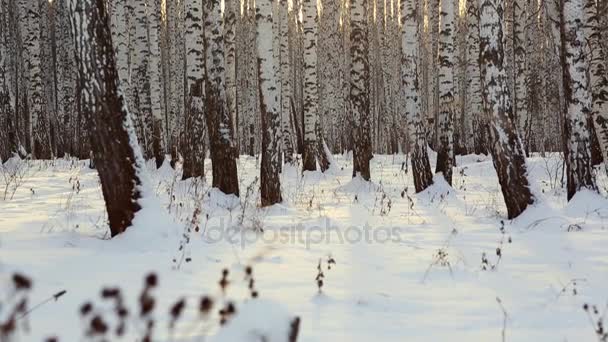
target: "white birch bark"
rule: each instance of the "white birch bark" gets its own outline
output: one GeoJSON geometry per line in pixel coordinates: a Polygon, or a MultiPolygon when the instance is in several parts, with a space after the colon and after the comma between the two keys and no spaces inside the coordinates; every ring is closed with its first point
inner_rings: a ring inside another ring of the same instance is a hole
{"type": "Polygon", "coordinates": [[[419,81],[418,77],[419,53],[419,43],[418,39],[420,30],[418,7],[417,0],[401,0],[402,44],[401,42],[403,59],[401,65],[401,75],[404,93],[405,93],[405,108],[404,115],[409,127],[412,146],[411,161],[415,187],[417,193],[422,191],[432,184],[432,174],[427,152],[427,147],[426,132],[421,115],[421,104],[419,94],[419,81]]]}
{"type": "Polygon", "coordinates": [[[304,117],[304,140],[303,163],[303,170],[308,171],[312,171],[316,170],[316,147],[317,141],[316,128],[318,117],[318,96],[317,63],[317,0],[302,0],[302,6],[304,41],[304,117]]]}
{"type": "Polygon", "coordinates": [[[455,9],[453,0],[441,0],[440,11],[440,26],[438,52],[438,61],[439,73],[438,77],[439,97],[438,132],[438,151],[436,172],[442,172],[445,179],[451,186],[452,180],[452,170],[454,158],[454,144],[453,140],[455,104],[454,91],[454,71],[455,51],[454,47],[455,37],[455,9]]]}
{"type": "Polygon", "coordinates": [[[526,4],[524,0],[513,0],[513,28],[514,74],[514,114],[518,124],[518,128],[523,139],[524,149],[528,150],[528,144],[530,128],[530,119],[528,111],[528,100],[526,62],[527,51],[526,50],[526,29],[527,19],[530,11],[526,11],[526,4]]]}
{"type": "Polygon", "coordinates": [[[481,65],[484,100],[484,109],[487,114],[489,141],[488,145],[493,158],[493,162],[499,181],[507,209],[508,217],[512,219],[520,215],[533,201],[526,175],[525,157],[517,131],[516,125],[513,121],[507,74],[505,67],[505,55],[502,38],[503,31],[504,9],[502,0],[482,0],[480,4],[480,61],[481,65]]]}
{"type": "Polygon", "coordinates": [[[257,0],[257,10],[256,14],[257,22],[257,48],[260,106],[260,110],[262,117],[262,150],[261,177],[261,196],[262,206],[272,205],[282,201],[281,195],[279,174],[280,170],[280,163],[279,144],[280,140],[279,131],[281,120],[279,112],[279,92],[277,86],[279,82],[278,77],[278,61],[276,57],[276,46],[273,29],[278,27],[273,24],[273,12],[275,12],[275,0],[257,0]]]}
{"type": "Polygon", "coordinates": [[[568,201],[582,188],[597,190],[591,160],[591,147],[590,134],[588,126],[588,116],[591,112],[592,106],[592,98],[588,80],[589,62],[588,57],[584,50],[585,39],[584,21],[585,13],[583,0],[561,0],[561,21],[563,80],[565,91],[565,103],[564,114],[566,119],[565,132],[565,154],[567,174],[568,201]]]}
{"type": "Polygon", "coordinates": [[[590,86],[592,101],[591,112],[592,118],[605,164],[608,160],[608,71],[606,63],[606,56],[607,52],[602,43],[608,36],[600,28],[600,14],[599,9],[595,0],[585,0],[585,35],[589,43],[590,54],[589,67],[590,86]]]}

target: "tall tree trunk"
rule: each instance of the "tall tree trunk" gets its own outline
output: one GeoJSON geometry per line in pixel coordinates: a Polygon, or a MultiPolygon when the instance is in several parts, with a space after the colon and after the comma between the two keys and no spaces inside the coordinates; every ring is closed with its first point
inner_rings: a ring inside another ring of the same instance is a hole
{"type": "Polygon", "coordinates": [[[30,150],[34,158],[45,159],[52,158],[50,138],[48,130],[48,115],[45,110],[43,85],[41,63],[41,30],[40,5],[43,0],[33,0],[28,2],[21,7],[21,23],[24,29],[24,45],[22,56],[26,62],[27,82],[27,91],[29,119],[28,129],[29,143],[30,150]]]}
{"type": "Polygon", "coordinates": [[[239,154],[239,140],[237,114],[237,93],[236,74],[237,70],[236,55],[236,41],[237,17],[240,17],[240,1],[236,0],[225,0],[224,23],[225,21],[225,42],[226,74],[226,88],[227,94],[226,96],[229,114],[231,118],[232,126],[232,135],[235,140],[235,154],[237,158],[239,154]]]}
{"type": "Polygon", "coordinates": [[[281,165],[279,149],[281,120],[278,101],[279,93],[277,86],[279,82],[278,61],[275,57],[275,46],[277,42],[273,39],[273,9],[276,0],[257,0],[257,48],[258,64],[259,86],[260,108],[262,128],[262,157],[260,173],[261,187],[261,203],[263,207],[282,202],[279,174],[281,165]]]}
{"type": "Polygon", "coordinates": [[[350,10],[350,23],[351,31],[350,38],[351,44],[350,48],[351,68],[350,73],[351,83],[349,101],[352,112],[353,144],[353,177],[359,176],[368,182],[371,178],[370,171],[370,162],[372,155],[370,124],[370,75],[367,20],[368,6],[366,0],[352,0],[350,10]]]}
{"type": "Polygon", "coordinates": [[[71,0],[72,20],[76,45],[76,56],[79,67],[79,74],[83,81],[84,91],[91,101],[91,117],[88,118],[93,156],[99,175],[109,220],[110,231],[112,236],[122,233],[130,226],[135,215],[140,209],[139,201],[142,190],[142,173],[144,169],[144,161],[141,155],[130,116],[122,94],[119,90],[119,79],[114,57],[108,17],[104,0],[71,0]]]}
{"type": "Polygon", "coordinates": [[[291,119],[293,115],[292,112],[292,106],[293,96],[291,75],[292,71],[290,51],[288,0],[280,0],[279,17],[277,18],[279,21],[280,48],[280,74],[281,92],[280,96],[281,102],[280,106],[281,114],[281,131],[283,150],[286,162],[290,164],[294,163],[294,149],[293,144],[291,119]]]}
{"type": "Polygon", "coordinates": [[[410,140],[412,144],[411,159],[413,177],[416,192],[420,192],[424,190],[433,183],[431,167],[428,159],[427,148],[426,131],[421,116],[421,105],[419,95],[418,62],[419,64],[418,46],[419,44],[418,39],[420,30],[418,4],[418,0],[400,0],[401,9],[402,35],[402,50],[403,60],[401,64],[401,74],[405,97],[406,104],[405,109],[405,117],[408,122],[410,133],[410,140]]]}
{"type": "MultiPolygon", "coordinates": [[[[600,28],[600,12],[595,0],[585,0],[585,30],[591,53],[589,62],[590,66],[589,73],[592,100],[591,115],[604,161],[608,163],[608,71],[606,63],[606,56],[607,52],[602,45],[603,40],[608,37],[600,28]]],[[[604,15],[608,15],[607,11],[604,15]]]]}
{"type": "Polygon", "coordinates": [[[513,40],[514,62],[513,70],[515,83],[513,96],[514,108],[514,115],[517,121],[519,133],[522,138],[524,150],[529,151],[529,133],[530,119],[528,111],[528,102],[526,62],[527,57],[526,44],[526,28],[530,11],[526,11],[526,0],[513,0],[513,40]]]}
{"type": "Polygon", "coordinates": [[[302,0],[302,7],[304,38],[304,140],[303,163],[303,171],[312,171],[316,170],[317,143],[316,126],[318,118],[318,95],[317,72],[317,0],[302,0]]]}
{"type": "Polygon", "coordinates": [[[186,49],[186,69],[188,96],[188,103],[186,110],[182,149],[184,161],[183,166],[183,179],[204,176],[204,163],[206,150],[205,145],[206,138],[205,121],[205,100],[204,102],[206,72],[205,67],[203,25],[203,0],[186,0],[186,23],[185,39],[186,49]]]}
{"type": "Polygon", "coordinates": [[[486,125],[482,111],[483,107],[481,89],[481,85],[479,59],[480,52],[479,48],[480,44],[479,39],[479,0],[467,1],[467,24],[468,28],[467,41],[467,92],[466,96],[467,100],[466,120],[467,135],[465,138],[468,152],[483,153],[485,152],[483,128],[486,125]]]}
{"type": "Polygon", "coordinates": [[[560,0],[561,10],[562,59],[563,71],[563,79],[565,95],[564,115],[566,119],[565,123],[564,152],[566,162],[568,201],[582,188],[597,190],[591,159],[591,143],[588,120],[592,107],[592,101],[588,77],[589,61],[584,49],[585,40],[584,29],[584,0],[560,0]]]}
{"type": "Polygon", "coordinates": [[[224,52],[224,24],[222,18],[220,0],[204,0],[205,24],[204,33],[207,76],[205,87],[205,105],[212,163],[213,186],[226,194],[232,194],[239,195],[239,188],[232,130],[232,120],[226,100],[225,63],[224,52]]]}
{"type": "MultiPolygon", "coordinates": [[[[193,29],[198,33],[189,39],[184,39],[192,22],[187,15],[184,6],[192,6],[198,10],[197,18],[201,18],[202,5],[200,1],[195,1],[195,5],[189,2],[193,0],[173,0],[165,2],[167,7],[168,43],[168,63],[166,75],[168,79],[167,104],[167,133],[170,137],[168,144],[171,151],[173,165],[178,158],[177,150],[185,145],[187,125],[186,112],[190,110],[191,102],[189,82],[184,82],[184,74],[188,80],[190,73],[184,69],[190,67],[184,61],[188,56],[196,53],[187,48],[187,44],[200,44],[202,33],[202,19],[193,25],[199,25],[193,29]]],[[[196,145],[198,149],[205,151],[204,145],[196,145]]],[[[199,52],[203,54],[203,46],[199,52]]],[[[203,139],[202,136],[195,139],[203,139]]],[[[202,177],[202,173],[196,174],[202,177]]]]}
{"type": "Polygon", "coordinates": [[[524,154],[515,124],[512,119],[512,110],[507,81],[507,76],[504,65],[504,52],[502,39],[503,25],[503,0],[482,0],[480,8],[480,46],[481,54],[480,58],[482,74],[483,92],[485,99],[485,110],[488,116],[490,150],[507,209],[509,220],[518,216],[532,203],[533,199],[526,176],[526,167],[524,154]]]}
{"type": "Polygon", "coordinates": [[[454,97],[454,45],[455,15],[454,0],[441,0],[439,44],[438,51],[439,77],[439,98],[438,133],[438,150],[436,172],[441,172],[448,183],[452,185],[452,176],[454,160],[454,143],[453,139],[454,127],[455,98],[454,97]]]}
{"type": "Polygon", "coordinates": [[[163,79],[162,74],[161,45],[161,0],[149,0],[148,18],[149,38],[149,54],[148,71],[150,88],[151,106],[151,121],[152,127],[150,134],[152,153],[156,161],[157,168],[161,167],[165,158],[166,146],[165,127],[166,123],[163,113],[163,104],[164,98],[162,88],[163,79]]]}

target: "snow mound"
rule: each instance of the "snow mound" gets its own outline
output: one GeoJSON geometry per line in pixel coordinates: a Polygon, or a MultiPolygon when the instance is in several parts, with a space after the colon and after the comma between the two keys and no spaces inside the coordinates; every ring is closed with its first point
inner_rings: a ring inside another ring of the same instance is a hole
{"type": "Polygon", "coordinates": [[[162,207],[157,197],[144,197],[138,200],[142,208],[136,213],[131,226],[123,233],[112,239],[112,241],[140,251],[156,251],[161,250],[169,246],[174,246],[174,243],[169,242],[176,240],[179,234],[183,229],[183,224],[176,223],[162,207]]]}
{"type": "Polygon", "coordinates": [[[237,308],[236,316],[227,323],[211,340],[211,342],[256,342],[260,341],[271,342],[283,342],[294,341],[299,327],[299,318],[291,315],[287,309],[280,304],[266,299],[254,299],[237,308]]]}
{"type": "Polygon", "coordinates": [[[584,217],[591,213],[596,213],[600,214],[604,213],[608,213],[608,200],[595,191],[583,189],[578,191],[565,207],[564,211],[567,216],[576,217],[584,217]]]}
{"type": "Polygon", "coordinates": [[[455,194],[456,190],[449,185],[442,174],[443,173],[436,173],[433,178],[433,184],[423,191],[418,194],[418,198],[429,202],[433,202],[439,198],[445,199],[458,200],[455,194]]]}
{"type": "Polygon", "coordinates": [[[337,191],[348,193],[369,193],[378,191],[379,189],[378,185],[370,181],[365,181],[362,177],[358,176],[353,178],[348,182],[338,188],[337,191]]]}

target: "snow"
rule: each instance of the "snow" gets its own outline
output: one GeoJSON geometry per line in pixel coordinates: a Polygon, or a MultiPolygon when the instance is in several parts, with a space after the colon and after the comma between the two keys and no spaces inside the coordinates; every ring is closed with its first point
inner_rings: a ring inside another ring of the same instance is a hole
{"type": "MultiPolygon", "coordinates": [[[[166,163],[159,171],[147,164],[151,188],[133,225],[125,233],[109,241],[102,195],[95,170],[89,170],[87,161],[28,162],[23,180],[12,200],[0,201],[0,290],[4,299],[10,273],[17,271],[32,277],[31,307],[63,289],[65,296],[41,306],[29,314],[30,332],[21,332],[20,341],[39,341],[54,335],[65,341],[83,340],[82,323],[78,310],[85,301],[92,301],[107,314],[110,307],[98,295],[104,286],[120,285],[127,305],[135,312],[144,277],[153,270],[158,276],[155,341],[199,341],[204,334],[209,341],[256,341],[257,333],[269,335],[267,341],[281,341],[292,318],[301,317],[299,341],[500,341],[504,317],[497,296],[507,312],[506,335],[507,341],[593,341],[596,335],[582,307],[586,302],[603,308],[608,300],[607,199],[608,180],[603,172],[597,173],[601,195],[584,190],[567,203],[565,190],[549,176],[562,169],[559,155],[535,156],[527,160],[528,172],[537,202],[518,218],[509,222],[490,157],[482,156],[457,157],[452,188],[437,174],[434,185],[419,195],[413,193],[412,175],[400,170],[405,156],[375,156],[372,162],[372,183],[351,178],[352,165],[347,156],[337,155],[331,173],[308,172],[303,175],[295,168],[287,168],[281,178],[284,202],[267,209],[257,208],[259,182],[248,197],[245,191],[259,173],[256,158],[242,156],[238,163],[242,197],[226,196],[210,188],[208,183],[181,180],[166,163]],[[202,210],[183,252],[192,260],[175,268],[183,233],[197,205],[202,210]],[[168,332],[169,309],[179,298],[186,298],[186,310],[173,333],[168,332]],[[198,299],[205,294],[217,300],[212,314],[204,321],[198,315],[198,299]],[[223,327],[217,323],[219,306],[229,301],[236,303],[236,314],[223,327]],[[258,299],[251,299],[244,273],[247,265],[252,265],[258,299]],[[223,268],[229,269],[227,292],[223,294],[218,285],[223,268]],[[325,282],[320,293],[315,280],[320,259],[325,282]],[[482,253],[496,269],[482,271],[482,253]],[[327,270],[329,255],[337,263],[327,270]],[[498,262],[495,250],[500,246],[502,257],[498,262]]],[[[130,326],[126,341],[133,341],[134,326],[130,326]]],[[[430,152],[432,166],[436,156],[430,152]]],[[[12,159],[12,168],[20,161],[12,159]]]]}

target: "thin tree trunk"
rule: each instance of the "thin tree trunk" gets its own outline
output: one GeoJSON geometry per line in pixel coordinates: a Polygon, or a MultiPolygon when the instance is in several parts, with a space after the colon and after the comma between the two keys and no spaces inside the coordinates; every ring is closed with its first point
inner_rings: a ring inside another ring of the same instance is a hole
{"type": "Polygon", "coordinates": [[[279,111],[279,92],[276,86],[279,82],[278,63],[276,56],[277,41],[273,39],[273,7],[277,5],[274,0],[257,0],[257,45],[259,88],[260,108],[262,128],[262,157],[260,173],[261,187],[261,203],[263,207],[282,202],[279,174],[281,165],[279,150],[281,117],[279,111]]]}
{"type": "Polygon", "coordinates": [[[466,119],[468,133],[465,141],[470,152],[481,153],[485,152],[483,128],[486,125],[482,111],[483,107],[481,89],[481,85],[479,59],[480,52],[479,47],[479,5],[478,0],[467,1],[467,23],[468,27],[467,44],[467,108],[466,112],[467,120],[466,119]]]}
{"type": "Polygon", "coordinates": [[[451,185],[454,160],[454,143],[453,139],[454,129],[454,114],[455,110],[454,85],[454,32],[455,28],[454,23],[455,13],[454,0],[441,0],[439,44],[438,50],[439,80],[439,97],[438,134],[438,148],[436,172],[441,172],[447,182],[451,185]]]}
{"type": "Polygon", "coordinates": [[[292,70],[291,62],[289,38],[289,25],[288,0],[280,0],[279,17],[280,51],[280,72],[281,92],[280,96],[281,100],[281,129],[284,155],[286,163],[293,164],[294,160],[294,151],[291,125],[292,111],[292,98],[293,96],[291,74],[292,70]]]}
{"type": "Polygon", "coordinates": [[[317,63],[317,0],[303,0],[302,4],[304,39],[304,140],[303,163],[303,171],[315,171],[317,159],[317,138],[318,102],[317,63]]]}
{"type": "Polygon", "coordinates": [[[164,98],[162,88],[163,79],[162,74],[161,45],[161,0],[149,0],[149,53],[148,74],[150,78],[151,113],[152,115],[152,128],[150,135],[152,152],[155,159],[157,168],[160,168],[165,158],[166,146],[165,127],[166,123],[163,113],[163,105],[164,98]]]}
{"type": "Polygon", "coordinates": [[[413,145],[411,156],[412,172],[414,179],[415,189],[417,193],[424,190],[433,183],[432,174],[430,163],[428,158],[427,149],[426,131],[421,116],[421,105],[419,95],[418,63],[419,63],[418,47],[419,43],[418,40],[420,29],[418,7],[418,0],[400,0],[401,5],[402,37],[402,48],[403,60],[401,64],[401,74],[405,96],[405,117],[408,122],[410,133],[410,140],[413,145]]]}
{"type": "MultiPolygon", "coordinates": [[[[205,100],[204,102],[206,72],[205,67],[203,25],[203,0],[186,0],[186,23],[185,39],[186,49],[186,69],[188,96],[188,102],[186,110],[183,140],[181,148],[184,160],[183,165],[183,179],[204,176],[205,144],[206,137],[205,120],[205,100]]],[[[172,78],[177,77],[172,74],[172,78]]]]}
{"type": "Polygon", "coordinates": [[[370,170],[370,161],[372,157],[372,152],[370,128],[370,67],[369,62],[367,16],[368,10],[366,0],[352,0],[350,10],[350,23],[351,31],[350,38],[351,44],[350,48],[351,68],[350,73],[351,81],[350,94],[349,98],[350,102],[350,108],[353,114],[352,118],[353,138],[353,177],[361,176],[364,180],[369,181],[371,177],[370,170]]]}
{"type": "Polygon", "coordinates": [[[222,18],[220,0],[204,0],[205,24],[204,33],[207,77],[205,87],[205,105],[212,163],[213,186],[226,194],[239,195],[239,187],[236,161],[232,131],[232,119],[227,105],[226,92],[224,46],[224,24],[222,18]]]}

